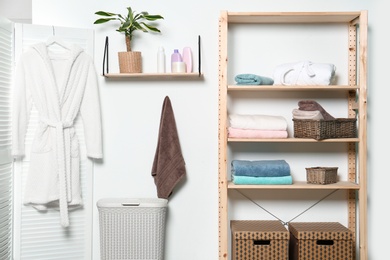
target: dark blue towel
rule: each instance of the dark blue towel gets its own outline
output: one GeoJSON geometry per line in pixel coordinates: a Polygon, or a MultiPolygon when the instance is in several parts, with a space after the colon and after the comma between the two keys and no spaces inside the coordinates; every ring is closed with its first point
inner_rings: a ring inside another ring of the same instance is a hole
{"type": "Polygon", "coordinates": [[[231,170],[233,175],[238,176],[266,177],[271,177],[290,176],[290,167],[288,163],[284,160],[259,160],[255,161],[241,160],[233,160],[231,163],[231,170]]]}

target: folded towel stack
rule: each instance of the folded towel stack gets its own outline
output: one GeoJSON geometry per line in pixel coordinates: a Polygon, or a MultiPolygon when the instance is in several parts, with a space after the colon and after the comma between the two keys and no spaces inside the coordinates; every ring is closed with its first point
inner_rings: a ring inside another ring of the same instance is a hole
{"type": "Polygon", "coordinates": [[[232,138],[287,138],[288,135],[287,130],[287,122],[285,118],[281,116],[263,115],[243,115],[233,114],[229,115],[229,119],[228,136],[232,138]]]}
{"type": "Polygon", "coordinates": [[[292,177],[290,171],[290,167],[288,163],[284,160],[258,160],[254,161],[242,160],[233,160],[231,163],[231,178],[234,184],[239,184],[253,185],[288,184],[292,184],[292,177]]]}
{"type": "Polygon", "coordinates": [[[235,78],[237,85],[272,85],[274,84],[274,80],[272,78],[261,76],[254,74],[237,74],[235,78]]]}
{"type": "Polygon", "coordinates": [[[328,120],[334,120],[335,118],[326,111],[320,104],[313,100],[302,100],[298,102],[299,109],[293,109],[292,111],[293,117],[294,119],[305,120],[319,120],[323,119],[328,120]]]}

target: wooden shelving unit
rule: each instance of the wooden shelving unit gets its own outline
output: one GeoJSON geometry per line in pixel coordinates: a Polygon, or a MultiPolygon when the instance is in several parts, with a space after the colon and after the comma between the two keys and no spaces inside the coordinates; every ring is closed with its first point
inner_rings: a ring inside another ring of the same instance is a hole
{"type": "Polygon", "coordinates": [[[219,205],[219,260],[232,259],[228,243],[230,234],[228,206],[230,190],[278,190],[282,189],[295,190],[345,190],[347,197],[346,201],[348,209],[348,228],[353,232],[356,246],[356,259],[368,260],[367,245],[367,140],[366,132],[367,122],[367,11],[351,12],[234,12],[222,11],[219,20],[219,147],[219,164],[218,183],[219,205]],[[228,85],[228,73],[229,51],[235,50],[228,48],[229,25],[234,24],[326,24],[337,24],[348,26],[348,85],[324,86],[244,86],[228,85]],[[230,95],[237,92],[258,92],[263,91],[279,93],[286,92],[304,93],[321,91],[326,92],[332,91],[346,99],[348,103],[348,117],[357,119],[358,137],[320,140],[291,138],[281,139],[246,139],[228,138],[227,132],[229,103],[231,99],[230,95]],[[304,143],[318,145],[325,143],[343,143],[347,146],[348,170],[348,180],[326,185],[315,185],[300,181],[296,181],[291,185],[235,185],[229,180],[228,165],[231,161],[229,151],[229,146],[239,142],[244,143],[272,143],[296,145],[304,143]]]}

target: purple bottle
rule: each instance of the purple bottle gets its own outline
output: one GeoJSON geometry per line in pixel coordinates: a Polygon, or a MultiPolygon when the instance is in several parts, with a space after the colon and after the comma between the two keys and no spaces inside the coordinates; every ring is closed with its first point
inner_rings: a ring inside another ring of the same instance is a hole
{"type": "Polygon", "coordinates": [[[173,72],[173,66],[172,66],[174,62],[182,62],[182,58],[180,53],[179,53],[178,49],[174,49],[174,52],[171,56],[171,72],[173,72]]]}

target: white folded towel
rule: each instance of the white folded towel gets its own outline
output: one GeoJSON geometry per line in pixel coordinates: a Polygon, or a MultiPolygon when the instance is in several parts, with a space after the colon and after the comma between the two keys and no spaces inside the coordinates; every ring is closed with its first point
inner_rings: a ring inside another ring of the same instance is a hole
{"type": "Polygon", "coordinates": [[[270,130],[287,130],[287,122],[285,118],[281,116],[263,115],[248,115],[231,114],[229,117],[229,122],[231,127],[236,128],[247,129],[270,130]]]}
{"type": "Polygon", "coordinates": [[[282,64],[276,67],[274,73],[274,85],[329,85],[333,82],[335,75],[336,68],[334,64],[320,63],[314,63],[310,61],[303,61],[299,62],[282,64]]]}
{"type": "Polygon", "coordinates": [[[320,111],[319,110],[309,111],[301,110],[297,109],[293,109],[292,111],[293,117],[294,119],[298,119],[302,120],[306,119],[315,120],[319,120],[324,119],[320,111]]]}

